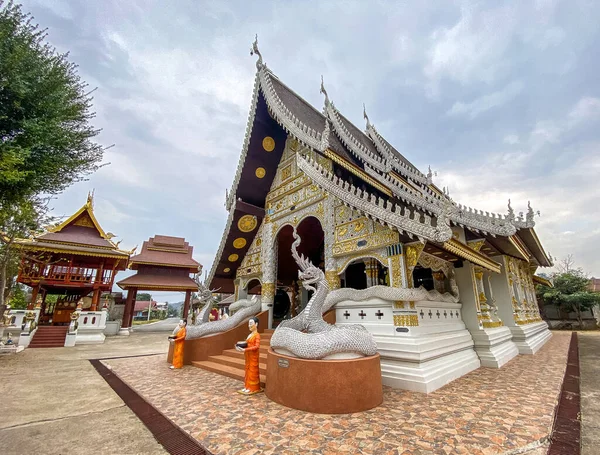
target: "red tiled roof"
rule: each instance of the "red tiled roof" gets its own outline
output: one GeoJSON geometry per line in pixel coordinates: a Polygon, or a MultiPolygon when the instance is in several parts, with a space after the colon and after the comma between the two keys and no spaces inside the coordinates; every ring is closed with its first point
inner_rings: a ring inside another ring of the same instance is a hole
{"type": "Polygon", "coordinates": [[[141,290],[161,289],[170,290],[179,290],[183,291],[188,290],[197,291],[198,287],[195,281],[188,276],[159,275],[145,274],[139,274],[128,277],[118,282],[117,285],[123,289],[126,289],[130,287],[135,287],[141,290]]]}
{"type": "Polygon", "coordinates": [[[114,246],[107,240],[101,237],[95,228],[73,225],[68,225],[59,232],[51,232],[38,236],[37,239],[58,242],[63,242],[80,244],[84,245],[114,248],[114,246]]]}
{"type": "Polygon", "coordinates": [[[200,264],[192,258],[193,248],[184,238],[156,235],[155,237],[151,237],[148,241],[144,241],[140,254],[131,257],[130,262],[133,269],[137,269],[137,264],[148,264],[188,268],[192,271],[196,271],[200,264]]]}
{"type": "Polygon", "coordinates": [[[134,312],[147,310],[150,304],[152,304],[152,308],[156,308],[156,301],[135,301],[134,308],[134,312]]]}

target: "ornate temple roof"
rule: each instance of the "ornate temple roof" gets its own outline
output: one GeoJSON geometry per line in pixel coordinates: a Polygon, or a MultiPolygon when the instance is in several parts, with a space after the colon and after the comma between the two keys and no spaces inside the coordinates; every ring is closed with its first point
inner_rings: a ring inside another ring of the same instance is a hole
{"type": "Polygon", "coordinates": [[[256,227],[260,226],[264,213],[264,204],[282,154],[286,135],[291,135],[301,144],[330,159],[368,184],[368,188],[359,188],[336,176],[302,154],[297,155],[298,166],[317,185],[353,209],[398,231],[405,237],[444,244],[452,238],[451,226],[463,227],[478,236],[510,240],[500,240],[496,249],[526,259],[532,259],[542,266],[552,266],[551,258],[545,253],[534,232],[534,210],[529,206],[525,218],[521,213],[517,218],[509,202],[507,214],[496,214],[458,204],[433,184],[431,169],[425,175],[385,139],[370,121],[365,111],[366,128],[363,132],[339,112],[329,97],[322,81],[321,90],[325,98],[322,112],[311,105],[282,82],[265,64],[255,41],[251,52],[258,56],[256,77],[244,142],[234,181],[227,194],[225,206],[230,213],[209,279],[211,286],[222,286],[224,281],[233,279],[239,263],[228,258],[243,258],[258,229],[246,233],[235,228],[241,219],[252,210],[256,227]],[[266,155],[261,140],[268,136],[274,143],[266,155]],[[241,237],[245,240],[244,247],[237,249],[231,247],[233,241],[241,237]],[[255,173],[260,171],[262,176],[257,182],[255,173]]]}
{"type": "Polygon", "coordinates": [[[129,267],[134,270],[138,269],[140,265],[154,265],[187,269],[191,273],[197,272],[200,264],[192,258],[193,248],[184,238],[160,235],[157,235],[144,242],[140,254],[131,257],[129,267]]]}
{"type": "Polygon", "coordinates": [[[131,252],[119,249],[117,244],[112,241],[114,234],[104,232],[96,218],[93,209],[93,197],[90,193],[85,204],[76,212],[63,222],[48,228],[46,232],[30,239],[16,239],[15,246],[24,249],[59,253],[60,252],[77,255],[118,258],[127,260],[131,252]]]}
{"type": "Polygon", "coordinates": [[[116,283],[122,289],[136,288],[142,290],[184,291],[188,290],[197,291],[198,287],[197,283],[191,278],[185,275],[180,275],[148,274],[138,273],[116,283]]]}

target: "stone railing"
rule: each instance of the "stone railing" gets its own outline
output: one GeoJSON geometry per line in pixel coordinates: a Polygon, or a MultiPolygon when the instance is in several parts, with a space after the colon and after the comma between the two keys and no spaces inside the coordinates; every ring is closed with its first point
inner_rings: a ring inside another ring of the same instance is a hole
{"type": "MultiPolygon", "coordinates": [[[[76,339],[74,344],[100,344],[104,342],[105,338],[104,332],[108,316],[108,309],[106,308],[100,311],[80,311],[77,321],[77,326],[75,330],[76,339]]],[[[70,328],[68,338],[74,333],[70,328]]]]}

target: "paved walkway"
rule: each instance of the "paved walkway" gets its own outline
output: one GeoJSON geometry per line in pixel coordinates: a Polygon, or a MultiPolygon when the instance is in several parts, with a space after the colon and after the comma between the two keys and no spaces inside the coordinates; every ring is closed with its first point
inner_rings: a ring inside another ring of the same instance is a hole
{"type": "MultiPolygon", "coordinates": [[[[518,356],[500,370],[481,368],[428,395],[385,388],[383,405],[368,412],[346,415],[317,415],[289,409],[268,400],[264,394],[247,397],[236,394],[240,382],[189,366],[177,371],[169,370],[164,355],[135,359],[117,359],[106,361],[117,375],[135,389],[165,415],[198,440],[211,452],[217,454],[361,454],[402,454],[406,455],[445,454],[483,455],[509,453],[545,454],[546,449],[543,445],[550,432],[564,374],[571,332],[555,332],[551,340],[534,356],[518,356]]],[[[305,392],[310,394],[310,384],[305,392]]]]}
{"type": "Polygon", "coordinates": [[[579,341],[581,386],[582,443],[582,455],[597,455],[600,451],[600,331],[578,333],[579,341]]]}
{"type": "Polygon", "coordinates": [[[166,453],[160,444],[98,374],[87,359],[92,358],[162,353],[163,358],[168,348],[168,343],[164,334],[136,334],[129,337],[109,337],[103,345],[91,345],[66,348],[28,349],[16,355],[0,356],[0,446],[1,454],[87,454],[91,453],[108,454],[162,454],[166,453]]]}
{"type": "Polygon", "coordinates": [[[148,324],[134,325],[133,328],[134,333],[146,332],[172,332],[178,324],[181,318],[173,318],[169,318],[153,323],[148,324]]]}

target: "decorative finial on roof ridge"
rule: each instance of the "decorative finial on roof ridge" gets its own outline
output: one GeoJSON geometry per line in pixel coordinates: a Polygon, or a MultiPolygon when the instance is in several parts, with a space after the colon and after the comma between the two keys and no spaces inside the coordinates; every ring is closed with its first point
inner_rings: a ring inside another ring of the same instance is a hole
{"type": "Polygon", "coordinates": [[[513,220],[515,219],[515,214],[513,209],[511,205],[511,201],[512,200],[508,199],[508,214],[507,218],[512,221],[513,220]]]}
{"type": "Polygon", "coordinates": [[[86,204],[88,206],[91,208],[93,208],[93,201],[95,189],[91,189],[93,190],[90,192],[88,192],[86,204]]]}
{"type": "Polygon", "coordinates": [[[325,106],[327,107],[330,103],[327,92],[324,86],[324,82],[323,75],[321,75],[321,80],[320,93],[324,94],[325,96],[325,106]]]}
{"type": "Polygon", "coordinates": [[[366,128],[368,129],[372,126],[370,122],[369,118],[366,112],[366,107],[364,102],[363,105],[363,116],[367,123],[366,128]]]}
{"type": "Polygon", "coordinates": [[[256,63],[257,69],[259,70],[263,68],[264,66],[262,56],[258,48],[258,36],[256,33],[255,38],[251,48],[250,53],[251,56],[255,54],[258,55],[258,59],[256,63]]]}

